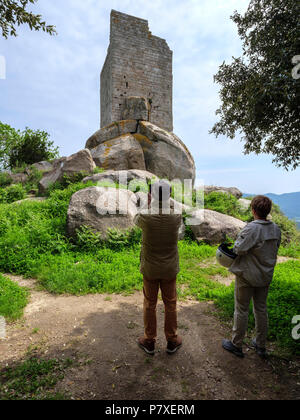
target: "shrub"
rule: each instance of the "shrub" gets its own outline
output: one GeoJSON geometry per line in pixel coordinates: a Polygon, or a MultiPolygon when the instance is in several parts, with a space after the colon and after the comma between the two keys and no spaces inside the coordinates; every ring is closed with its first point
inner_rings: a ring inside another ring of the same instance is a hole
{"type": "Polygon", "coordinates": [[[26,196],[26,191],[22,185],[20,184],[15,184],[17,185],[12,185],[4,189],[5,188],[0,188],[0,203],[12,203],[16,201],[24,199],[26,196]]]}
{"type": "Polygon", "coordinates": [[[54,147],[54,143],[49,140],[49,135],[47,132],[39,130],[34,131],[27,128],[22,132],[21,137],[21,141],[17,142],[11,149],[9,157],[9,165],[11,168],[21,164],[31,164],[42,161],[46,160],[50,160],[58,157],[58,148],[54,147]]]}
{"type": "Polygon", "coordinates": [[[282,213],[278,205],[277,205],[273,203],[273,207],[271,213],[273,222],[277,224],[280,228],[282,232],[282,244],[283,246],[287,246],[292,243],[300,245],[300,231],[299,231],[295,222],[289,219],[282,213]]]}
{"type": "Polygon", "coordinates": [[[49,139],[49,135],[47,132],[39,130],[31,130],[27,128],[22,132],[0,122],[0,163],[3,168],[13,168],[19,166],[32,164],[41,161],[55,159],[58,155],[58,148],[54,147],[54,143],[49,139]]]}
{"type": "Polygon", "coordinates": [[[206,209],[208,209],[240,219],[247,222],[248,222],[254,219],[251,213],[250,209],[246,212],[242,210],[237,198],[230,194],[219,192],[212,192],[205,195],[205,199],[204,204],[206,209]]]}
{"type": "Polygon", "coordinates": [[[35,166],[31,166],[30,170],[28,171],[29,173],[28,179],[26,182],[25,187],[27,191],[29,191],[35,189],[37,190],[38,189],[38,185],[43,176],[43,172],[38,170],[35,166]]]}
{"type": "Polygon", "coordinates": [[[10,175],[4,172],[0,172],[0,187],[3,188],[1,187],[6,187],[12,184],[12,180],[10,176],[8,176],[10,175]]]}
{"type": "Polygon", "coordinates": [[[0,275],[0,316],[3,316],[7,321],[15,320],[19,318],[23,315],[23,308],[27,305],[28,301],[28,293],[26,290],[2,275],[0,275]]]}

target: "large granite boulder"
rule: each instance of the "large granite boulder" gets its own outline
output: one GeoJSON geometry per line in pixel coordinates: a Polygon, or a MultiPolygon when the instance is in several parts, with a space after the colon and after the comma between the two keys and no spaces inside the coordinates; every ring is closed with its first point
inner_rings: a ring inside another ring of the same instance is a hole
{"type": "Polygon", "coordinates": [[[99,130],[87,140],[86,147],[90,149],[97,165],[107,170],[112,169],[118,170],[127,169],[144,169],[154,174],[160,178],[165,178],[169,180],[178,179],[182,181],[189,179],[194,183],[195,179],[195,162],[190,152],[183,142],[174,134],[162,129],[147,121],[143,121],[131,119],[116,122],[99,130]],[[128,150],[132,148],[137,157],[137,163],[130,156],[130,164],[126,166],[124,152],[124,148],[128,156],[128,150]],[[144,165],[141,164],[141,152],[137,150],[137,146],[133,146],[133,138],[138,142],[141,147],[143,153],[144,165]],[[114,159],[108,159],[108,155],[114,159]],[[109,146],[105,145],[109,141],[109,146]]]}
{"type": "Polygon", "coordinates": [[[107,229],[117,229],[121,231],[125,231],[134,227],[134,218],[137,213],[137,200],[135,194],[131,191],[119,189],[102,187],[90,187],[77,192],[72,196],[68,210],[67,225],[68,234],[71,236],[76,236],[76,230],[82,226],[88,226],[94,231],[99,233],[104,240],[107,236],[107,229]]]}
{"type": "Polygon", "coordinates": [[[10,173],[9,175],[12,184],[20,184],[18,183],[24,184],[28,181],[29,175],[26,173],[10,173]]]}
{"type": "Polygon", "coordinates": [[[144,184],[146,187],[150,181],[159,179],[153,174],[149,172],[141,170],[133,169],[131,170],[125,170],[117,171],[111,170],[85,178],[83,179],[83,183],[91,182],[95,183],[108,182],[113,184],[117,184],[126,185],[131,191],[134,185],[144,184]]]}
{"type": "Polygon", "coordinates": [[[38,171],[45,173],[51,172],[54,168],[55,161],[52,163],[48,161],[42,161],[37,163],[36,163],[31,166],[35,167],[38,171]]]}
{"type": "Polygon", "coordinates": [[[52,183],[63,181],[64,176],[71,177],[79,173],[92,174],[96,166],[94,162],[91,154],[88,149],[84,149],[75,154],[71,155],[72,156],[66,158],[64,157],[55,161],[53,170],[45,175],[41,180],[39,184],[39,193],[44,194],[52,183]]]}
{"type": "Polygon", "coordinates": [[[220,244],[225,240],[226,236],[230,238],[235,240],[240,232],[246,225],[246,223],[236,218],[213,211],[204,209],[206,210],[198,210],[192,213],[191,218],[192,221],[191,228],[195,237],[198,242],[203,241],[211,245],[216,245],[220,244]]]}
{"type": "Polygon", "coordinates": [[[151,172],[161,178],[165,178],[169,180],[179,179],[182,181],[189,179],[195,181],[195,163],[191,154],[185,145],[177,136],[162,129],[149,122],[141,121],[139,125],[138,134],[134,135],[136,139],[140,142],[144,152],[146,167],[147,171],[151,172]]]}
{"type": "Polygon", "coordinates": [[[114,138],[119,137],[125,134],[132,133],[137,133],[138,121],[134,120],[121,120],[123,121],[115,122],[102,128],[95,133],[88,139],[86,144],[86,148],[92,149],[105,142],[114,138]]]}
{"type": "Polygon", "coordinates": [[[238,200],[239,204],[240,207],[243,212],[247,212],[249,209],[251,205],[251,200],[243,199],[242,198],[238,200]]]}
{"type": "Polygon", "coordinates": [[[204,188],[204,192],[207,194],[209,194],[213,192],[220,192],[230,194],[234,196],[238,199],[240,199],[243,195],[243,194],[238,188],[232,187],[231,188],[215,186],[205,186],[204,188]]]}
{"type": "Polygon", "coordinates": [[[148,121],[149,119],[149,105],[146,99],[142,97],[126,97],[124,101],[124,103],[122,113],[122,118],[125,120],[141,120],[148,121]]]}
{"type": "Polygon", "coordinates": [[[137,169],[146,170],[143,150],[138,141],[130,134],[125,134],[121,136],[104,142],[90,151],[96,165],[107,170],[111,169],[114,170],[118,170],[137,169]]]}

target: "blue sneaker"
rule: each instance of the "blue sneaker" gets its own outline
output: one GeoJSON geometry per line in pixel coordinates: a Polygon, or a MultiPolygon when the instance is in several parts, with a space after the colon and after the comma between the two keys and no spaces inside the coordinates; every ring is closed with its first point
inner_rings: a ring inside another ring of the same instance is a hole
{"type": "Polygon", "coordinates": [[[229,340],[224,339],[222,345],[224,349],[230,352],[236,356],[240,358],[244,358],[244,354],[242,350],[243,349],[241,349],[237,347],[229,340]]]}

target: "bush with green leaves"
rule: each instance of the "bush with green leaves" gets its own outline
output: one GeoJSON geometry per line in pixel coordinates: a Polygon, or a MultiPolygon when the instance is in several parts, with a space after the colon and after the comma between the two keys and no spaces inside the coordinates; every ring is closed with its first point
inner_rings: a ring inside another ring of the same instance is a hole
{"type": "Polygon", "coordinates": [[[122,250],[129,247],[133,247],[141,243],[141,239],[142,233],[140,228],[136,227],[136,228],[127,230],[122,232],[116,229],[109,229],[107,232],[107,236],[104,240],[99,233],[93,231],[89,226],[83,226],[77,230],[76,246],[79,250],[77,251],[94,252],[102,248],[106,248],[118,251],[122,250]]]}
{"type": "Polygon", "coordinates": [[[40,130],[32,130],[28,128],[23,131],[17,130],[9,126],[0,122],[0,165],[5,169],[10,168],[10,169],[24,165],[30,165],[41,161],[54,159],[54,158],[58,157],[58,148],[54,146],[54,143],[49,139],[49,135],[47,132],[40,130]]]}
{"type": "Polygon", "coordinates": [[[15,184],[17,185],[12,185],[6,188],[0,188],[0,203],[11,203],[24,199],[26,196],[26,191],[24,187],[20,184],[15,184]]]}
{"type": "Polygon", "coordinates": [[[11,321],[15,320],[19,318],[23,315],[23,311],[28,302],[28,294],[27,290],[17,284],[6,277],[0,274],[0,316],[4,317],[7,321],[11,321]]]}
{"type": "Polygon", "coordinates": [[[2,172],[0,172],[0,188],[6,187],[12,184],[12,180],[8,173],[2,172]]]}
{"type": "Polygon", "coordinates": [[[236,197],[230,194],[219,192],[212,192],[208,194],[205,194],[205,198],[204,202],[205,208],[211,210],[224,214],[240,219],[247,222],[254,220],[250,209],[247,211],[243,211],[238,200],[236,197]]]}
{"type": "Polygon", "coordinates": [[[272,216],[272,221],[277,224],[280,228],[282,233],[282,245],[287,246],[294,244],[295,246],[296,244],[300,245],[300,233],[295,222],[291,220],[282,213],[278,205],[273,203],[273,206],[271,214],[272,216]]]}

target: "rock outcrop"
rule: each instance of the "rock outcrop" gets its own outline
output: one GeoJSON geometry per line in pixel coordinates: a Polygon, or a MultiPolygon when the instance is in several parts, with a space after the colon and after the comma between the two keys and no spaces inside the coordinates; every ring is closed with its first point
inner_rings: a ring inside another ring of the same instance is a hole
{"type": "Polygon", "coordinates": [[[137,184],[144,184],[146,187],[150,181],[159,179],[153,174],[149,172],[141,170],[133,169],[135,170],[125,170],[117,171],[111,170],[85,178],[83,180],[84,183],[91,182],[98,183],[105,182],[109,182],[113,184],[119,184],[126,185],[131,191],[133,186],[137,184]]]}
{"type": "Polygon", "coordinates": [[[238,199],[240,199],[243,195],[243,194],[238,188],[232,187],[231,188],[215,186],[205,186],[204,188],[204,192],[208,194],[212,192],[220,192],[230,194],[234,196],[238,199]]]}
{"type": "Polygon", "coordinates": [[[141,121],[139,125],[138,132],[139,132],[135,137],[140,143],[144,151],[146,167],[146,169],[161,178],[165,178],[169,180],[179,179],[182,181],[189,179],[195,180],[195,166],[194,159],[185,145],[177,136],[162,129],[149,122],[141,121]]]}
{"type": "Polygon", "coordinates": [[[240,207],[242,211],[247,212],[251,205],[251,200],[243,199],[242,198],[238,200],[240,207]]]}
{"type": "Polygon", "coordinates": [[[105,127],[104,127],[97,131],[87,140],[86,144],[86,148],[90,149],[90,150],[100,145],[106,141],[119,137],[125,134],[132,133],[137,133],[138,121],[134,120],[121,120],[123,121],[115,122],[105,127]]]}
{"type": "Polygon", "coordinates": [[[51,172],[54,168],[55,162],[57,161],[53,161],[52,163],[48,161],[42,161],[37,163],[36,163],[31,166],[35,167],[38,171],[45,173],[51,172]]]}
{"type": "Polygon", "coordinates": [[[95,187],[91,187],[79,191],[74,194],[71,199],[68,211],[67,224],[67,228],[69,236],[75,236],[77,229],[83,226],[88,226],[94,231],[99,233],[104,240],[107,236],[108,229],[116,229],[121,231],[125,231],[135,226],[133,221],[137,211],[137,200],[135,194],[131,191],[112,188],[95,187]]]}
{"type": "Polygon", "coordinates": [[[75,154],[74,154],[67,158],[64,157],[55,161],[53,170],[45,175],[41,180],[39,184],[39,193],[44,194],[48,189],[51,184],[62,181],[64,176],[71,177],[79,173],[92,174],[96,166],[94,162],[91,154],[88,149],[84,149],[75,154]]]}
{"type": "Polygon", "coordinates": [[[246,223],[236,218],[213,211],[209,210],[197,210],[192,214],[192,218],[194,225],[191,226],[195,238],[198,242],[203,241],[211,245],[217,245],[221,243],[225,240],[226,236],[232,239],[236,239],[241,230],[246,226],[246,223]]]}
{"type": "Polygon", "coordinates": [[[144,170],[146,169],[144,155],[142,148],[136,139],[130,134],[125,134],[121,136],[104,142],[91,150],[91,153],[95,163],[99,167],[108,170],[118,170],[137,169],[144,170]]]}
{"type": "MultiPolygon", "coordinates": [[[[117,122],[101,129],[88,139],[86,146],[91,152],[96,164],[101,167],[107,170],[113,169],[117,170],[128,169],[144,169],[154,174],[160,178],[164,178],[170,180],[178,179],[182,181],[190,178],[194,184],[195,178],[195,164],[192,156],[188,149],[180,139],[174,134],[162,129],[147,121],[134,120],[130,119],[117,122]],[[134,162],[133,154],[137,158],[134,162]]],[[[132,98],[128,98],[124,105],[131,104],[128,110],[143,109],[144,98],[136,98],[131,102],[132,98]]],[[[129,117],[137,116],[133,110],[129,117]]]]}

